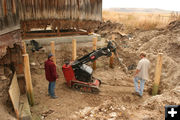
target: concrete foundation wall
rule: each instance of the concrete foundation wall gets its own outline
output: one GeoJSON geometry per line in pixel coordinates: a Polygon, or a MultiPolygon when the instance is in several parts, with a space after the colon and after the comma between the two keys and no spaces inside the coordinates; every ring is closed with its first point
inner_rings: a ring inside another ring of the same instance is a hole
{"type": "MultiPolygon", "coordinates": [[[[94,35],[87,35],[73,36],[59,37],[47,38],[43,38],[33,39],[34,40],[41,44],[42,45],[46,45],[50,44],[51,41],[55,41],[55,44],[62,43],[72,42],[73,39],[76,39],[77,42],[91,42],[95,36],[96,38],[97,36],[99,42],[101,40],[101,36],[97,34],[92,34],[94,35]]],[[[31,39],[26,40],[28,39],[24,40],[28,45],[32,39],[31,39]]]]}

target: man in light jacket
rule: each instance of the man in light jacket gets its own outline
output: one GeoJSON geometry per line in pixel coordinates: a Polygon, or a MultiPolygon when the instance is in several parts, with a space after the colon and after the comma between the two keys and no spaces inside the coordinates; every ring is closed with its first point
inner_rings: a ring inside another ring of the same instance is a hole
{"type": "Polygon", "coordinates": [[[140,55],[141,60],[139,62],[137,66],[136,71],[134,77],[134,78],[135,94],[141,96],[142,98],[143,94],[143,93],[145,81],[149,79],[148,68],[149,70],[150,65],[150,61],[146,58],[146,54],[145,52],[141,52],[140,55]],[[140,89],[138,86],[138,82],[140,79],[140,89]]]}

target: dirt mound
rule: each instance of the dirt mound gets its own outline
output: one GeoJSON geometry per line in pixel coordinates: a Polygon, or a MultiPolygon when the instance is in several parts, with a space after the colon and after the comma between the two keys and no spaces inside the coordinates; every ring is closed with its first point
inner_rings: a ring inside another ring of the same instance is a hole
{"type": "Polygon", "coordinates": [[[109,39],[110,41],[111,37],[110,35],[115,34],[119,37],[117,38],[123,38],[124,36],[119,32],[120,30],[123,31],[124,29],[124,28],[123,24],[117,23],[113,23],[110,21],[106,21],[108,22],[102,22],[98,28],[99,29],[95,30],[96,33],[101,34],[102,37],[105,38],[109,39]]]}
{"type": "Polygon", "coordinates": [[[16,119],[12,116],[15,116],[13,108],[11,102],[8,91],[9,90],[9,86],[10,86],[13,73],[9,67],[7,66],[0,66],[1,71],[0,76],[0,119],[4,119],[5,118],[14,120],[16,119]]]}
{"type": "MultiPolygon", "coordinates": [[[[122,34],[125,28],[124,26],[118,23],[113,23],[109,21],[102,23],[98,30],[95,31],[103,36],[106,39],[111,39],[112,35],[115,35],[115,40],[118,45],[117,49],[119,57],[123,59],[123,63],[129,68],[127,75],[119,65],[117,59],[115,61],[115,65],[114,69],[109,68],[109,58],[103,57],[99,58],[96,62],[97,64],[97,68],[94,72],[94,76],[102,81],[99,94],[90,94],[76,91],[67,87],[63,75],[61,68],[65,60],[71,60],[72,48],[71,43],[56,45],[56,56],[58,69],[58,73],[60,77],[57,82],[56,93],[60,98],[56,100],[52,100],[46,95],[48,83],[45,79],[44,72],[44,62],[47,58],[48,53],[51,51],[49,46],[44,46],[45,50],[34,53],[30,53],[30,63],[35,62],[36,66],[31,65],[32,78],[33,80],[35,97],[37,101],[37,105],[32,108],[33,116],[38,116],[38,118],[49,119],[79,120],[80,119],[89,120],[104,119],[117,120],[122,119],[137,120],[141,119],[148,120],[160,120],[164,119],[164,106],[167,104],[180,104],[179,92],[180,78],[180,57],[179,59],[180,53],[179,43],[180,37],[180,30],[176,27],[174,27],[172,31],[165,28],[161,30],[137,31],[133,33],[122,34]],[[139,53],[144,50],[147,54],[147,58],[151,61],[150,78],[145,84],[144,94],[142,98],[132,95],[134,91],[134,85],[133,80],[134,70],[139,60],[139,53]],[[151,96],[153,82],[157,56],[159,52],[163,52],[163,62],[161,80],[159,90],[159,95],[155,96],[151,96]],[[170,99],[174,97],[174,100],[170,99]]],[[[79,58],[92,51],[92,43],[81,44],[77,43],[77,57],[79,58]]],[[[173,23],[176,24],[177,27],[179,23],[173,23]]],[[[89,63],[90,67],[93,64],[89,63]]]]}
{"type": "Polygon", "coordinates": [[[142,105],[140,105],[136,108],[134,109],[138,110],[139,113],[144,113],[145,116],[148,111],[149,115],[150,113],[153,120],[160,120],[164,119],[165,113],[165,106],[168,105],[179,105],[180,103],[180,86],[178,87],[176,87],[173,89],[160,95],[154,96],[149,98],[145,101],[144,101],[142,105]],[[140,108],[142,109],[139,109],[140,108]]]}
{"type": "MultiPolygon", "coordinates": [[[[127,66],[134,64],[136,65],[139,59],[138,56],[141,51],[145,51],[147,54],[147,56],[151,63],[150,74],[150,80],[146,82],[147,90],[150,94],[153,91],[148,91],[152,88],[154,76],[157,57],[157,54],[162,52],[164,54],[163,57],[163,62],[161,80],[159,91],[160,95],[153,97],[151,97],[144,102],[142,106],[145,108],[139,112],[146,114],[147,113],[148,118],[155,119],[163,119],[164,115],[162,110],[164,110],[164,106],[168,104],[174,104],[176,105],[180,103],[178,88],[180,84],[180,70],[179,72],[180,66],[180,57],[179,59],[180,53],[180,21],[175,21],[170,23],[167,27],[161,30],[155,30],[143,31],[139,32],[139,31],[136,32],[131,36],[132,40],[127,37],[123,39],[117,35],[115,35],[116,39],[117,44],[118,43],[119,47],[118,52],[120,56],[124,61],[127,66]],[[147,112],[149,111],[148,106],[152,108],[153,112],[147,112]],[[151,116],[155,113],[154,112],[157,112],[154,117],[151,116]],[[124,42],[126,46],[122,46],[124,42]],[[173,86],[177,86],[176,90],[173,86]],[[174,100],[170,99],[172,98],[176,98],[174,100]],[[159,107],[154,107],[157,105],[159,107]],[[161,116],[158,115],[161,114],[161,116]]],[[[106,34],[107,32],[106,38],[110,38],[111,37],[113,33],[107,29],[106,34]]],[[[120,32],[122,30],[120,30],[116,32],[120,32]]],[[[137,107],[133,109],[137,110],[137,107]]]]}
{"type": "Polygon", "coordinates": [[[111,120],[126,119],[130,119],[127,116],[129,115],[125,112],[126,108],[122,105],[117,105],[115,104],[111,101],[104,101],[103,104],[98,105],[100,106],[94,107],[86,107],[83,109],[82,109],[74,114],[75,115],[70,116],[71,119],[75,119],[90,120],[107,119],[111,120]]]}
{"type": "Polygon", "coordinates": [[[167,29],[171,30],[175,30],[180,28],[180,20],[176,21],[178,20],[171,22],[167,27],[167,29]]]}

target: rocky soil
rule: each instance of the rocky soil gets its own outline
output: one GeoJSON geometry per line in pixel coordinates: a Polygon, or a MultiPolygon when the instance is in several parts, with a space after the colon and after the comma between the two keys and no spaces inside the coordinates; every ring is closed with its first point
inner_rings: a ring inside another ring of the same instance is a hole
{"type": "MultiPolygon", "coordinates": [[[[47,94],[48,83],[45,78],[44,69],[44,63],[50,50],[49,46],[45,46],[41,51],[33,53],[29,50],[28,50],[30,57],[31,69],[35,98],[35,106],[31,107],[31,111],[34,119],[39,120],[122,120],[160,120],[164,119],[165,105],[180,105],[180,31],[180,21],[175,21],[171,23],[165,28],[146,31],[135,30],[133,33],[123,33],[126,29],[126,27],[118,23],[113,23],[109,21],[102,23],[100,27],[95,32],[100,33],[105,40],[110,40],[113,34],[115,37],[115,41],[117,42],[118,46],[117,50],[119,55],[123,60],[123,62],[129,70],[126,74],[116,59],[114,69],[109,68],[109,58],[103,57],[97,60],[97,70],[94,71],[94,76],[102,80],[102,83],[99,94],[94,94],[81,92],[68,88],[65,83],[61,68],[65,61],[66,60],[71,60],[71,44],[68,43],[56,45],[57,71],[58,69],[59,78],[56,85],[56,95],[60,97],[57,99],[51,99],[47,94]],[[147,58],[151,61],[150,78],[145,84],[145,88],[143,98],[131,94],[134,92],[133,75],[137,64],[139,60],[139,53],[144,50],[147,54],[147,58]],[[158,53],[163,53],[163,62],[160,86],[158,95],[154,96],[151,95],[155,69],[156,61],[158,53]]],[[[79,43],[77,48],[78,58],[92,51],[92,43],[87,43],[86,47],[83,43],[79,43]]],[[[0,99],[2,98],[2,91],[1,88],[0,99]]],[[[9,84],[8,82],[3,84],[9,84]]],[[[3,102],[0,107],[3,106],[3,102]]]]}

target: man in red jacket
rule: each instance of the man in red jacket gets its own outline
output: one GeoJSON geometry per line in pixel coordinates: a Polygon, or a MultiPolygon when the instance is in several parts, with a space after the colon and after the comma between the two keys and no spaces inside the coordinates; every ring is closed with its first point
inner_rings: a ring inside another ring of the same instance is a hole
{"type": "Polygon", "coordinates": [[[53,61],[53,55],[51,54],[48,55],[48,59],[49,60],[45,61],[45,71],[46,79],[49,81],[48,92],[51,97],[51,98],[55,99],[58,97],[56,96],[54,91],[57,78],[58,78],[56,70],[56,66],[53,61]]]}

